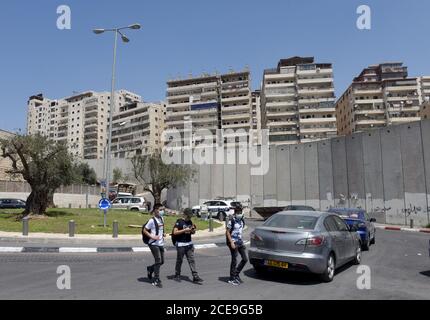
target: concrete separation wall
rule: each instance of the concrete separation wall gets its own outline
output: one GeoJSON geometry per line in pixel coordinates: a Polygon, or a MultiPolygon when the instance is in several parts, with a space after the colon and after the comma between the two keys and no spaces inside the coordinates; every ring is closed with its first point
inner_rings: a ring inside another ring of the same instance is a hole
{"type": "MultiPolygon", "coordinates": [[[[86,195],[71,194],[67,194],[56,193],[54,196],[54,203],[57,207],[62,208],[86,208],[87,203],[87,199],[86,195]]],[[[0,192],[0,198],[9,198],[26,200],[30,193],[8,193],[0,192]]],[[[97,196],[93,195],[88,195],[88,205],[96,209],[100,200],[100,195],[97,196]]]]}
{"type": "MultiPolygon", "coordinates": [[[[169,191],[168,202],[173,209],[178,209],[199,204],[206,200],[222,196],[237,198],[252,207],[271,206],[282,206],[290,204],[307,204],[321,210],[326,210],[331,207],[359,207],[365,209],[381,223],[400,224],[409,224],[410,219],[414,219],[415,225],[423,226],[429,223],[430,179],[430,119],[424,121],[387,127],[354,134],[346,137],[338,137],[314,143],[307,143],[299,145],[287,145],[271,146],[269,152],[269,171],[264,175],[251,175],[250,166],[239,161],[239,150],[229,150],[229,156],[235,153],[236,163],[206,165],[200,168],[197,181],[185,187],[169,191]]],[[[122,160],[112,165],[121,167],[121,161],[125,172],[130,165],[122,160]]],[[[102,171],[102,161],[98,161],[97,168],[102,171]]]]}

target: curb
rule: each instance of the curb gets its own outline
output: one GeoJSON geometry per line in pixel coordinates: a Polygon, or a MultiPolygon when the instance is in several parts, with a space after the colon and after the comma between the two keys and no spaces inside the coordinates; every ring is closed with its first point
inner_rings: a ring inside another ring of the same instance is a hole
{"type": "MultiPolygon", "coordinates": [[[[65,253],[63,254],[72,253],[143,253],[150,252],[150,249],[146,246],[144,247],[0,247],[0,253],[65,253]]],[[[197,250],[224,247],[227,245],[224,243],[209,243],[207,244],[197,244],[193,246],[197,250]]],[[[176,247],[172,246],[165,247],[165,251],[172,251],[176,250],[176,247]]],[[[247,245],[251,242],[247,241],[244,245],[247,245]]]]}
{"type": "Polygon", "coordinates": [[[378,229],[393,231],[400,231],[413,232],[430,233],[430,229],[415,229],[399,227],[383,226],[374,226],[378,229]]]}

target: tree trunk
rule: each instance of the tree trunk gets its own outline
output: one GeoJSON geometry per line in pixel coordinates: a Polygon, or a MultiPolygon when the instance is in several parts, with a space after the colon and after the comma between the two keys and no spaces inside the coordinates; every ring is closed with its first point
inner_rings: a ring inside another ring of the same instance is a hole
{"type": "Polygon", "coordinates": [[[25,217],[26,216],[33,215],[45,215],[49,202],[49,194],[50,194],[49,190],[36,188],[32,188],[33,191],[31,193],[27,199],[26,204],[26,208],[24,212],[25,217]]]}

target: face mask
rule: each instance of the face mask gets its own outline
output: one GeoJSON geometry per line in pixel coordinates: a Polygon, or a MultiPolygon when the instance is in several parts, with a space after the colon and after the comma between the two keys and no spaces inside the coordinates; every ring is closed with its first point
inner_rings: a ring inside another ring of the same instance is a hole
{"type": "Polygon", "coordinates": [[[239,220],[242,220],[244,216],[243,214],[236,214],[236,218],[239,220]]]}
{"type": "Polygon", "coordinates": [[[159,213],[159,214],[162,218],[165,214],[164,210],[160,210],[159,213]]]}

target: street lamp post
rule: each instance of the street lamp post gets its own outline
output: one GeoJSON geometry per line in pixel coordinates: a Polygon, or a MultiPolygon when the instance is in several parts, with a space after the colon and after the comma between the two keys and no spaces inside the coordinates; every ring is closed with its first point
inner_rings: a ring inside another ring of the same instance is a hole
{"type": "Polygon", "coordinates": [[[115,109],[115,82],[116,60],[117,54],[118,34],[121,35],[121,38],[124,43],[128,43],[130,41],[128,37],[121,31],[127,29],[137,30],[141,28],[141,24],[135,24],[125,27],[116,28],[110,29],[95,29],[92,31],[96,34],[101,34],[105,32],[114,32],[115,37],[114,44],[113,60],[112,71],[111,94],[110,108],[109,123],[109,128],[108,139],[105,163],[106,163],[105,174],[106,172],[105,179],[106,191],[105,195],[109,200],[110,182],[110,176],[111,156],[112,134],[112,123],[113,113],[115,109]]]}

